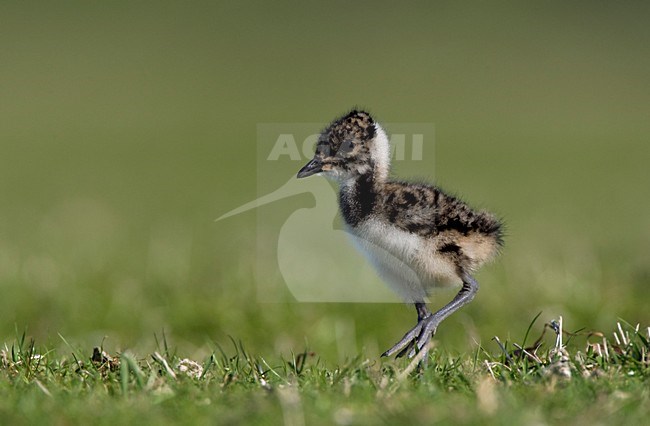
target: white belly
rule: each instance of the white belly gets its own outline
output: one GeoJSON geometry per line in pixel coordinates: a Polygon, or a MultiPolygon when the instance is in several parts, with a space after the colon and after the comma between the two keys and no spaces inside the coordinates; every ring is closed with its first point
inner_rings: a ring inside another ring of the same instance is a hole
{"type": "Polygon", "coordinates": [[[455,267],[447,259],[435,252],[431,241],[399,229],[385,222],[374,219],[370,219],[357,227],[348,229],[356,246],[363,252],[389,286],[407,302],[426,301],[426,297],[434,287],[459,284],[460,280],[455,271],[455,267]]]}

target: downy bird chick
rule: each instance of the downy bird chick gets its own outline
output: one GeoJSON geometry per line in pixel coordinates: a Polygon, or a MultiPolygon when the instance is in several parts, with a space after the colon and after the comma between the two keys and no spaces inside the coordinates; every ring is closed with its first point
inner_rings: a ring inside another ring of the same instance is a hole
{"type": "Polygon", "coordinates": [[[330,124],[320,135],[313,159],[298,172],[298,179],[319,173],[340,183],[339,205],[344,221],[357,246],[367,257],[387,284],[406,301],[415,305],[418,320],[417,325],[405,334],[401,340],[381,355],[413,356],[427,346],[441,321],[472,300],[479,287],[472,275],[477,269],[497,255],[502,244],[502,225],[496,217],[485,211],[474,211],[460,200],[431,185],[389,179],[390,163],[390,151],[388,137],[380,125],[366,112],[354,110],[330,124]],[[460,290],[454,298],[434,314],[426,306],[427,297],[433,288],[460,284],[460,290]]]}

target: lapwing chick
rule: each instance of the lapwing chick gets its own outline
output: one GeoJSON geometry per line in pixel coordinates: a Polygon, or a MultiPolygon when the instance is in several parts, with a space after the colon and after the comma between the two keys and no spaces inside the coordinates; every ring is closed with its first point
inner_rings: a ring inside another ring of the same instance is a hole
{"type": "Polygon", "coordinates": [[[411,183],[390,178],[390,149],[387,135],[381,126],[367,112],[354,110],[330,123],[318,138],[314,157],[297,174],[298,179],[317,174],[336,180],[340,184],[339,207],[348,231],[359,248],[367,257],[387,284],[407,302],[414,304],[417,314],[417,324],[399,341],[381,356],[412,356],[428,348],[428,344],[441,322],[473,299],[479,287],[472,274],[497,255],[502,244],[502,224],[495,216],[485,211],[475,211],[459,199],[444,192],[438,187],[420,183],[411,183]],[[426,306],[427,297],[433,289],[448,286],[460,286],[460,290],[451,301],[433,314],[426,306]]]}

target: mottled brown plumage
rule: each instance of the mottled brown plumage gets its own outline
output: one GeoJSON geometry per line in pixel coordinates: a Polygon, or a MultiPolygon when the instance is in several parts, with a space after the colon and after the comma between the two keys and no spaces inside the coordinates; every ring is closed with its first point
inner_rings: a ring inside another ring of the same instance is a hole
{"type": "Polygon", "coordinates": [[[496,217],[485,211],[476,211],[460,200],[431,185],[398,181],[389,179],[390,151],[386,134],[367,112],[352,111],[329,125],[320,136],[313,159],[298,174],[298,178],[321,173],[340,182],[341,187],[339,201],[341,213],[348,228],[358,246],[367,256],[387,283],[406,300],[415,304],[418,315],[418,325],[384,355],[409,353],[411,357],[426,345],[442,320],[471,300],[479,287],[470,274],[496,256],[502,244],[502,225],[496,217]],[[450,303],[434,314],[428,311],[425,304],[428,295],[434,287],[461,283],[461,290],[450,303]]]}

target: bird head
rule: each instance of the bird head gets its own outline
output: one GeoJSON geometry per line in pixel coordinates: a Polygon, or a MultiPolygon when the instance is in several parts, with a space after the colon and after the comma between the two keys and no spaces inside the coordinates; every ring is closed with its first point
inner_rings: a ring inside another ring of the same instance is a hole
{"type": "Polygon", "coordinates": [[[301,178],[317,174],[322,174],[327,177],[340,181],[346,181],[370,173],[374,173],[378,179],[385,179],[388,173],[390,152],[387,137],[384,131],[367,112],[354,110],[334,121],[319,135],[313,159],[304,166],[298,173],[297,177],[301,178]]]}

